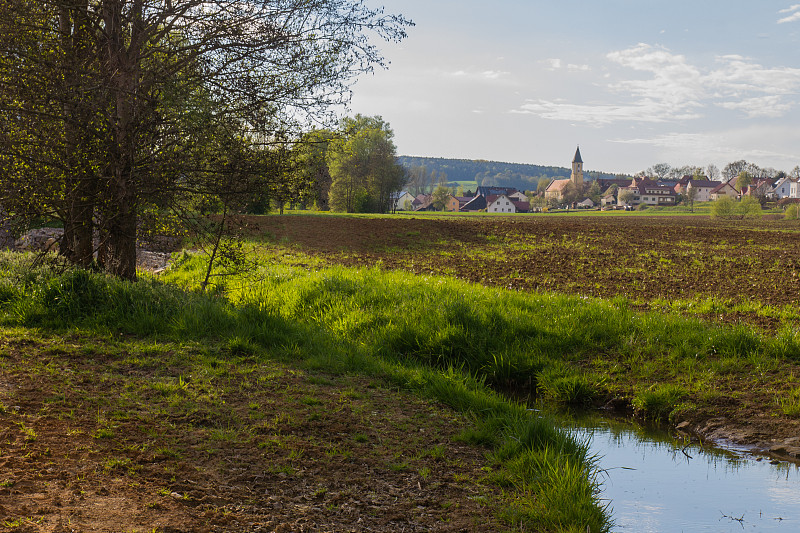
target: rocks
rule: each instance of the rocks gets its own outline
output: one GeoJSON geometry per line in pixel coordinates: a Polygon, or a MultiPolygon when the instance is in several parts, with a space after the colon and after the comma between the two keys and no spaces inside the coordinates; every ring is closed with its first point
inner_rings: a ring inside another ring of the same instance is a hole
{"type": "MultiPolygon", "coordinates": [[[[15,250],[23,252],[59,252],[59,242],[63,237],[64,231],[60,228],[39,228],[27,232],[18,239],[10,241],[10,246],[15,250]]],[[[176,244],[175,240],[167,236],[162,239],[152,239],[137,249],[137,264],[138,268],[155,272],[161,272],[169,262],[171,254],[165,251],[176,244]]],[[[0,247],[2,245],[3,234],[0,230],[0,247]]]]}
{"type": "Polygon", "coordinates": [[[27,232],[14,242],[14,249],[21,251],[32,251],[36,252],[45,251],[58,251],[58,243],[63,236],[63,229],[59,228],[39,228],[27,232]]]}
{"type": "Polygon", "coordinates": [[[771,446],[768,451],[772,454],[780,456],[787,456],[796,459],[800,458],[800,447],[796,446],[788,445],[785,443],[775,445],[771,446]]]}

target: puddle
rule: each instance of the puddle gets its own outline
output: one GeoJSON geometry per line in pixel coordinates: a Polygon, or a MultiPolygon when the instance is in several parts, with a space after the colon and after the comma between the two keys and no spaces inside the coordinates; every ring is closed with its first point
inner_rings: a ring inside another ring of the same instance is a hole
{"type": "Polygon", "coordinates": [[[603,418],[599,416],[573,416],[557,415],[557,420],[574,431],[579,439],[590,439],[591,452],[601,456],[603,491],[601,497],[610,504],[616,532],[656,533],[673,532],[800,532],[800,467],[790,463],[771,464],[769,459],[752,455],[745,450],[705,447],[677,438],[662,430],[603,418]]]}

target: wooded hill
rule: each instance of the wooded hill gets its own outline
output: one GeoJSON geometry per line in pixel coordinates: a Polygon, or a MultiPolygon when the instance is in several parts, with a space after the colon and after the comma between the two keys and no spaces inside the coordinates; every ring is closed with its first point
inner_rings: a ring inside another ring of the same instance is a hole
{"type": "MultiPolygon", "coordinates": [[[[571,172],[570,168],[478,160],[468,160],[426,157],[406,156],[400,156],[397,161],[409,170],[424,166],[428,173],[434,171],[437,176],[444,173],[448,182],[464,182],[475,181],[478,186],[495,186],[512,187],[522,190],[536,190],[539,181],[543,179],[549,181],[554,178],[568,178],[571,172]]],[[[583,173],[586,181],[602,178],[629,177],[622,175],[616,175],[608,173],[591,171],[583,173]]]]}

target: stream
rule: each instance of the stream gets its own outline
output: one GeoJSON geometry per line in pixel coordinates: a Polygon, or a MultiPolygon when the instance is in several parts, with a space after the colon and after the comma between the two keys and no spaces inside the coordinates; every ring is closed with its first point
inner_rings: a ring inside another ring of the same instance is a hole
{"type": "Polygon", "coordinates": [[[605,418],[598,415],[561,415],[556,416],[557,421],[574,432],[577,438],[590,441],[591,453],[600,456],[602,491],[601,498],[611,506],[615,532],[657,533],[688,532],[800,532],[800,467],[792,463],[772,461],[768,458],[754,455],[744,449],[704,446],[673,435],[661,429],[605,418]]]}

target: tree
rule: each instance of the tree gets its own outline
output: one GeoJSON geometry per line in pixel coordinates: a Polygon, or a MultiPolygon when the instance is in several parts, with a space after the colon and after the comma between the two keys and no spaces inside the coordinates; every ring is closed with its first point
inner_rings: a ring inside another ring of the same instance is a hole
{"type": "Polygon", "coordinates": [[[445,207],[450,196],[450,192],[448,188],[441,184],[437,186],[432,195],[432,203],[436,211],[442,211],[445,207]]]}
{"type": "Polygon", "coordinates": [[[593,180],[589,186],[586,192],[587,195],[596,205],[600,203],[601,191],[600,186],[597,180],[593,180]]]}
{"type": "Polygon", "coordinates": [[[672,169],[670,165],[666,163],[658,163],[647,169],[646,174],[650,176],[656,177],[658,179],[663,179],[669,176],[672,169]]]}
{"type": "Polygon", "coordinates": [[[633,200],[635,196],[634,192],[629,189],[624,189],[619,191],[618,196],[618,204],[623,205],[630,205],[633,200]]]}
{"type": "Polygon", "coordinates": [[[752,175],[748,172],[743,170],[738,175],[736,179],[736,187],[740,192],[744,190],[744,188],[749,186],[753,181],[752,175]]]}
{"type": "Polygon", "coordinates": [[[691,187],[687,186],[686,191],[686,200],[689,205],[690,209],[693,214],[694,211],[694,202],[697,196],[698,192],[698,187],[691,187]]]}
{"type": "Polygon", "coordinates": [[[319,210],[325,211],[329,209],[329,193],[332,181],[327,156],[329,146],[335,137],[335,132],[325,129],[316,129],[303,135],[294,149],[296,162],[295,171],[299,174],[298,178],[300,183],[305,184],[305,195],[308,199],[308,203],[313,205],[319,210]]]}
{"type": "Polygon", "coordinates": [[[393,132],[388,124],[380,117],[367,117],[357,114],[355,118],[344,118],[340,128],[340,134],[331,144],[329,151],[329,161],[332,178],[330,193],[330,205],[333,210],[349,212],[388,212],[393,208],[391,204],[393,195],[401,190],[407,179],[406,170],[396,161],[396,149],[392,140],[393,132]]]}
{"type": "Polygon", "coordinates": [[[91,261],[94,235],[99,235],[99,263],[108,271],[124,278],[135,279],[136,239],[143,210],[185,210],[185,195],[215,195],[219,201],[238,200],[248,188],[262,185],[271,166],[265,151],[276,139],[276,132],[296,132],[313,120],[330,120],[332,107],[346,102],[354,77],[384,63],[369,34],[396,41],[404,37],[408,20],[371,9],[358,0],[176,0],[155,3],[143,0],[6,0],[0,9],[0,122],[0,206],[20,218],[51,216],[63,220],[65,231],[62,253],[71,261],[84,265],[91,261]],[[233,141],[239,158],[226,157],[222,139],[233,141]]]}

